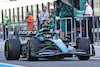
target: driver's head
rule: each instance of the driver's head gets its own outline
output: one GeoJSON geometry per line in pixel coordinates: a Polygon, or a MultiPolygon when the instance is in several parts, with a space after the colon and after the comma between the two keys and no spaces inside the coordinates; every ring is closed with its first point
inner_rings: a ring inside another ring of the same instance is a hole
{"type": "Polygon", "coordinates": [[[43,8],[43,11],[46,11],[47,9],[47,7],[45,5],[43,8]]]}
{"type": "Polygon", "coordinates": [[[89,4],[89,2],[87,1],[86,2],[85,0],[84,5],[86,8],[89,4]]]}
{"type": "Polygon", "coordinates": [[[44,25],[48,25],[47,21],[45,19],[43,22],[44,25]]]}
{"type": "Polygon", "coordinates": [[[51,34],[45,34],[45,36],[43,37],[47,38],[51,38],[52,37],[51,34]]]}

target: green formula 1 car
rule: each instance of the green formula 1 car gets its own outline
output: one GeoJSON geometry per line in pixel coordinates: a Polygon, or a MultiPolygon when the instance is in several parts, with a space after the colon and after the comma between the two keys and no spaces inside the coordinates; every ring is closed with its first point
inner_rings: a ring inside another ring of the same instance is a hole
{"type": "Polygon", "coordinates": [[[38,58],[48,58],[52,60],[57,60],[62,59],[66,57],[72,57],[72,55],[76,55],[79,59],[80,60],[87,60],[91,57],[90,56],[95,54],[93,46],[91,48],[91,45],[89,43],[89,39],[84,37],[82,38],[77,39],[77,44],[78,45],[74,46],[69,45],[69,42],[67,38],[66,39],[62,39],[58,36],[60,35],[55,32],[51,32],[47,29],[41,29],[41,30],[37,32],[38,31],[21,31],[15,32],[15,37],[16,35],[17,39],[12,39],[6,40],[5,45],[5,58],[8,60],[17,60],[22,56],[24,58],[28,58],[26,59],[30,61],[34,60],[38,60],[38,58]],[[19,38],[20,37],[33,37],[26,42],[28,43],[25,43],[21,44],[21,42],[19,38]],[[70,49],[69,51],[69,46],[73,47],[73,49],[70,49]]]}

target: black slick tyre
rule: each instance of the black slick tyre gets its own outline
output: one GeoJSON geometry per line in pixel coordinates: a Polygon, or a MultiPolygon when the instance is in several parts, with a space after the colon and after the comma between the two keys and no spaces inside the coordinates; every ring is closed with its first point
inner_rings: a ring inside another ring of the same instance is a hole
{"type": "Polygon", "coordinates": [[[39,51],[39,47],[40,41],[36,38],[31,38],[33,39],[28,40],[27,45],[27,60],[30,61],[37,61],[38,59],[39,58],[35,57],[36,53],[39,51]]]}
{"type": "Polygon", "coordinates": [[[18,60],[20,57],[20,48],[21,48],[20,44],[20,40],[18,39],[8,39],[10,40],[6,40],[5,45],[4,51],[5,57],[7,60],[18,60]]]}

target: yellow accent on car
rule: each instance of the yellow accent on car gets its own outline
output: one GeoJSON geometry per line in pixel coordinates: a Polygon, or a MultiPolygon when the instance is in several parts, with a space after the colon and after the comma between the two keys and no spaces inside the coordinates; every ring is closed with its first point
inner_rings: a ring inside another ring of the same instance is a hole
{"type": "MultiPolygon", "coordinates": [[[[30,49],[30,45],[28,40],[28,51],[30,49]]],[[[29,53],[27,58],[28,60],[29,58],[29,53]]]]}
{"type": "Polygon", "coordinates": [[[78,46],[80,50],[80,44],[78,42],[78,46]]]}

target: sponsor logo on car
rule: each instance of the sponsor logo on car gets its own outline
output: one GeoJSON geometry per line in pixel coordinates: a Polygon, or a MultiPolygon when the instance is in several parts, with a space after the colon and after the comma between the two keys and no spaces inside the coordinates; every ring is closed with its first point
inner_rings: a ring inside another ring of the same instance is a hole
{"type": "Polygon", "coordinates": [[[19,31],[18,34],[24,34],[22,35],[26,34],[24,35],[36,34],[36,31],[19,31]]]}

